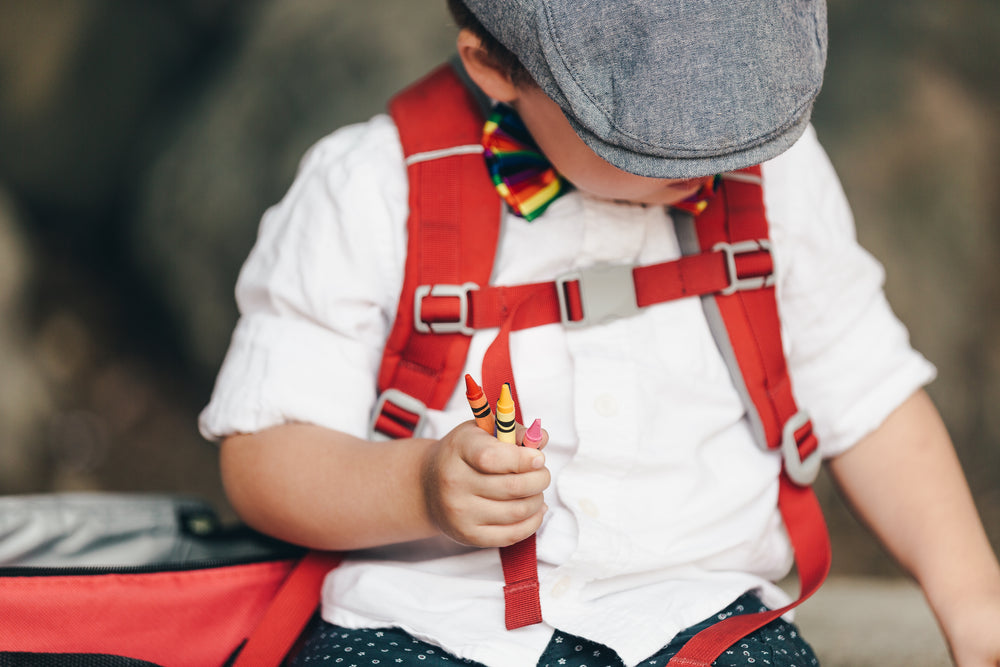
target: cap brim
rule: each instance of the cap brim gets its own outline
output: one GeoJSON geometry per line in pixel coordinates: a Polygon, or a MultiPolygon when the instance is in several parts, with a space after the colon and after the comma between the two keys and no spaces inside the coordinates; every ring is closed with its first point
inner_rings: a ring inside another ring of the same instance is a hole
{"type": "Polygon", "coordinates": [[[764,162],[778,156],[793,145],[803,134],[809,123],[812,103],[792,123],[765,139],[751,146],[716,155],[666,156],[645,154],[609,143],[603,140],[567,114],[567,119],[578,136],[600,157],[614,166],[629,173],[647,177],[681,179],[701,177],[740,169],[764,162]]]}

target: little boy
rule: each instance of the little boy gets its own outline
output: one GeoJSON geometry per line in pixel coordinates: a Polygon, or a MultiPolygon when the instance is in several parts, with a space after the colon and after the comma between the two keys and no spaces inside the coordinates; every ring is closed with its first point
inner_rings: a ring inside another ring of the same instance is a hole
{"type": "MultiPolygon", "coordinates": [[[[227,493],[245,521],[265,532],[312,548],[357,552],[328,576],[323,593],[323,622],[311,635],[295,664],[664,665],[695,632],[719,619],[789,602],[775,584],[791,567],[791,549],[776,506],[782,457],[756,447],[745,410],[696,298],[670,301],[609,322],[569,330],[557,324],[518,331],[509,338],[521,408],[547,423],[541,451],[498,442],[471,423],[462,385],[443,410],[430,410],[419,437],[370,442],[367,423],[377,399],[374,379],[398,302],[406,252],[407,176],[396,127],[382,115],[324,138],[308,153],[286,198],[267,213],[236,290],[242,316],[200,428],[208,438],[222,439],[221,462],[227,493]],[[542,622],[507,631],[503,625],[503,576],[496,550],[536,534],[542,622]]],[[[986,539],[947,434],[922,387],[934,375],[884,301],[881,267],[855,243],[851,214],[808,119],[822,80],[826,34],[823,2],[719,3],[583,0],[453,0],[461,64],[474,85],[524,127],[566,185],[535,220],[508,196],[492,283],[517,286],[600,263],[646,265],[678,258],[677,207],[713,198],[713,175],[760,164],[787,360],[798,403],[809,410],[823,456],[848,501],[923,588],[961,667],[1000,665],[1000,568],[986,539]]],[[[812,665],[817,659],[790,623],[779,619],[744,637],[712,664],[812,665]]],[[[474,332],[465,368],[475,377],[496,329],[474,332]]]]}

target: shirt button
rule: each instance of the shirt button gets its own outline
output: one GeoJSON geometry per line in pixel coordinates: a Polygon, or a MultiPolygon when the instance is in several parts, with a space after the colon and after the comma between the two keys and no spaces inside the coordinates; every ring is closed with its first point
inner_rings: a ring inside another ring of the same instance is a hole
{"type": "Polygon", "coordinates": [[[569,589],[571,585],[571,580],[567,577],[562,577],[556,582],[551,591],[552,597],[557,598],[562,597],[569,589]]]}
{"type": "Polygon", "coordinates": [[[614,395],[608,394],[601,394],[595,399],[594,408],[597,413],[598,414],[603,417],[612,417],[618,415],[618,402],[614,395]]]}
{"type": "Polygon", "coordinates": [[[597,505],[592,501],[588,499],[583,499],[579,501],[579,506],[582,512],[592,518],[596,518],[600,513],[597,505]]]}

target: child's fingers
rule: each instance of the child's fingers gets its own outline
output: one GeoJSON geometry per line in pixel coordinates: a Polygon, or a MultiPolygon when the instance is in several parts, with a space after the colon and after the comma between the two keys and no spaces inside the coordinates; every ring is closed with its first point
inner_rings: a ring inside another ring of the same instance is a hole
{"type": "Polygon", "coordinates": [[[515,474],[493,475],[482,475],[476,486],[476,493],[483,498],[495,501],[509,501],[540,496],[548,486],[551,480],[550,472],[544,468],[528,472],[515,474]]]}
{"type": "Polygon", "coordinates": [[[549,435],[547,431],[543,427],[541,430],[542,434],[542,438],[540,443],[537,447],[537,449],[543,449],[547,444],[549,440],[549,435]]]}
{"type": "Polygon", "coordinates": [[[508,546],[524,539],[537,531],[541,524],[547,508],[543,503],[523,503],[517,502],[508,507],[496,508],[497,505],[505,506],[509,503],[490,503],[491,510],[488,510],[491,521],[485,521],[467,531],[458,541],[480,547],[497,547],[508,546]]]}
{"type": "Polygon", "coordinates": [[[475,522],[483,526],[506,526],[518,524],[533,516],[544,508],[545,504],[541,493],[528,497],[498,501],[481,498],[474,504],[476,516],[475,522]]]}
{"type": "Polygon", "coordinates": [[[490,533],[491,546],[500,547],[512,545],[524,539],[537,532],[544,518],[546,508],[543,506],[540,510],[524,520],[517,523],[495,528],[490,533]]]}
{"type": "Polygon", "coordinates": [[[465,444],[462,455],[469,467],[482,474],[492,475],[528,472],[541,469],[544,465],[544,454],[537,450],[510,444],[497,442],[495,438],[470,438],[465,444]]]}

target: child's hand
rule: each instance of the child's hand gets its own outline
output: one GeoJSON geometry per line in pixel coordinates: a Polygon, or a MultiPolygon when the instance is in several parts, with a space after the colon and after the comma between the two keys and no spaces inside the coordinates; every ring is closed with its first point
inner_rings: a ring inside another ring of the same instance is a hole
{"type": "MultiPolygon", "coordinates": [[[[422,469],[422,485],[428,515],[442,533],[462,544],[483,547],[508,546],[533,534],[540,525],[546,508],[542,495],[550,480],[550,474],[544,466],[544,455],[537,450],[500,442],[477,427],[470,421],[460,425],[431,447],[422,469]]],[[[547,435],[543,433],[542,448],[547,441],[547,435]]]]}
{"type": "Polygon", "coordinates": [[[981,599],[973,598],[966,598],[951,617],[943,619],[947,636],[954,660],[957,667],[1000,667],[1000,593],[992,595],[984,595],[981,599]]]}

